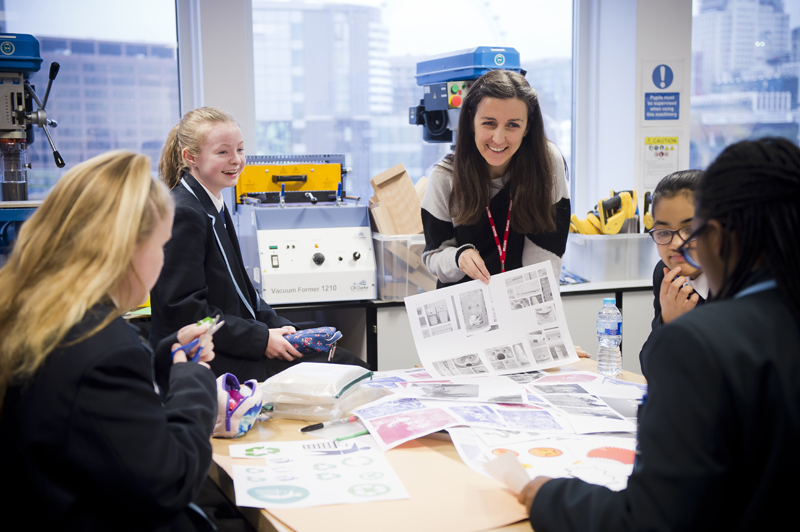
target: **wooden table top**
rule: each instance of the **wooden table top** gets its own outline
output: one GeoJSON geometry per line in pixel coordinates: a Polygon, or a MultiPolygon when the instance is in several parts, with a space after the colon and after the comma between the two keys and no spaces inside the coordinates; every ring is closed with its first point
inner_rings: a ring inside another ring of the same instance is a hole
{"type": "MultiPolygon", "coordinates": [[[[229,457],[228,447],[233,444],[243,444],[267,441],[281,441],[316,440],[316,438],[300,433],[299,430],[309,422],[284,419],[272,419],[267,422],[257,423],[245,436],[235,439],[224,439],[212,438],[213,460],[209,475],[217,484],[231,501],[235,501],[235,497],[230,466],[234,464],[248,464],[247,459],[233,459],[229,457]]],[[[280,522],[266,510],[240,507],[245,518],[260,532],[291,532],[290,528],[280,522]]],[[[415,440],[428,448],[459,463],[463,464],[452,442],[442,439],[432,437],[415,440]]],[[[545,371],[555,374],[572,371],[587,371],[596,372],[596,361],[582,358],[579,362],[545,371]]],[[[527,519],[495,530],[505,532],[533,532],[527,519]]],[[[631,382],[647,383],[643,376],[624,370],[619,379],[631,382]]]]}

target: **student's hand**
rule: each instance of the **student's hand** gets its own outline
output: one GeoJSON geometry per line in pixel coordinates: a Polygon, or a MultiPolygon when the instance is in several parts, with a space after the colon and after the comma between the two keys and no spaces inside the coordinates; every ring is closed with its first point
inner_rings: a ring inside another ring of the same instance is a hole
{"type": "Polygon", "coordinates": [[[671,270],[664,268],[664,278],[662,281],[660,290],[661,318],[664,324],[669,323],[693,309],[699,301],[699,295],[693,292],[692,286],[686,283],[688,278],[678,275],[682,269],[678,266],[671,270]]]}
{"type": "Polygon", "coordinates": [[[486,268],[483,260],[477,250],[473,249],[467,249],[460,254],[458,263],[458,267],[468,276],[473,279],[481,281],[488,285],[490,278],[490,274],[486,268]]]}
{"type": "Polygon", "coordinates": [[[579,358],[591,358],[590,354],[582,349],[580,346],[575,345],[574,347],[579,358]]]}
{"type": "Polygon", "coordinates": [[[275,329],[269,329],[269,338],[265,355],[271,359],[282,359],[290,362],[303,356],[283,336],[295,332],[294,327],[288,326],[275,329]]]}
{"type": "Polygon", "coordinates": [[[177,363],[186,362],[202,347],[202,351],[198,359],[198,363],[210,369],[208,363],[215,358],[213,339],[210,336],[202,337],[209,327],[205,324],[191,324],[180,329],[177,335],[178,343],[173,344],[171,348],[173,350],[192,341],[196,338],[200,337],[200,341],[188,354],[181,350],[177,351],[172,358],[173,364],[177,363]]]}
{"type": "Polygon", "coordinates": [[[548,481],[553,480],[550,477],[538,476],[526,485],[518,496],[518,501],[530,512],[534,500],[540,488],[548,481]]]}

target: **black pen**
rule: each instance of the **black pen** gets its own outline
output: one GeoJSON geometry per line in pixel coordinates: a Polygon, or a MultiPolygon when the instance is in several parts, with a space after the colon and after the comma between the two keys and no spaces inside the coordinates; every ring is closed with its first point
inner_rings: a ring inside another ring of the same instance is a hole
{"type": "Polygon", "coordinates": [[[350,416],[350,417],[329,421],[307,426],[300,429],[300,432],[308,432],[313,431],[332,426],[353,422],[358,420],[357,416],[350,416]]]}

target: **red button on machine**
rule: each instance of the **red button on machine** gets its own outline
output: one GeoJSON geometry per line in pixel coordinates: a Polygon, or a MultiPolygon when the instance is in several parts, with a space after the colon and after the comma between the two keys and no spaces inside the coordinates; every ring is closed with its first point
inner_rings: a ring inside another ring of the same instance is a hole
{"type": "Polygon", "coordinates": [[[456,95],[451,98],[451,105],[454,107],[458,107],[460,106],[462,102],[462,98],[461,97],[456,95]]]}

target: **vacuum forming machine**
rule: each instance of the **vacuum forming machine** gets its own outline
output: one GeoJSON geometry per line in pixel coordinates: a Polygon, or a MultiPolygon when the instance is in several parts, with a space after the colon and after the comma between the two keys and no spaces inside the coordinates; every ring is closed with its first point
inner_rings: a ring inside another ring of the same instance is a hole
{"type": "Polygon", "coordinates": [[[341,160],[329,156],[322,162],[309,162],[315,156],[302,156],[305,167],[298,168],[300,161],[283,161],[278,165],[259,156],[247,157],[248,191],[238,196],[239,236],[245,266],[261,296],[270,305],[375,299],[377,295],[375,257],[367,207],[348,201],[343,195],[344,176],[341,172],[341,160]],[[304,191],[299,185],[291,196],[285,191],[275,194],[274,189],[282,183],[305,184],[303,173],[318,175],[341,174],[342,178],[312,189],[304,191]],[[309,201],[306,191],[314,198],[309,201]],[[265,200],[279,203],[261,203],[265,200]],[[282,178],[273,179],[276,174],[282,178]]]}

